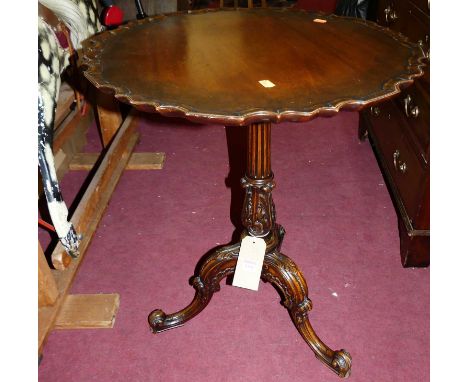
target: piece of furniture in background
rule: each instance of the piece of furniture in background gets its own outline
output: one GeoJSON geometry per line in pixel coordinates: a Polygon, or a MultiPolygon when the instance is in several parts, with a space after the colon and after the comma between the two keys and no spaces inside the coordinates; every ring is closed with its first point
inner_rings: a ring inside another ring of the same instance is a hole
{"type": "Polygon", "coordinates": [[[369,4],[375,0],[338,0],[336,7],[335,14],[345,16],[367,19],[369,4]]]}
{"type": "Polygon", "coordinates": [[[332,13],[335,11],[338,0],[298,0],[293,7],[294,8],[306,10],[317,11],[327,13],[332,13]]]}
{"type": "MultiPolygon", "coordinates": [[[[231,5],[231,2],[226,2],[226,5],[224,0],[219,0],[219,7],[222,8],[226,6],[227,5],[231,5]]],[[[254,6],[254,1],[252,0],[247,0],[247,8],[253,8],[254,6]]],[[[234,0],[232,3],[232,5],[234,8],[238,8],[239,6],[239,2],[238,0],[234,0]]],[[[267,8],[267,0],[261,0],[261,7],[267,8]]]]}
{"type": "MultiPolygon", "coordinates": [[[[138,140],[137,121],[132,112],[128,116],[122,115],[118,101],[111,96],[93,92],[94,88],[87,87],[78,68],[78,50],[71,43],[70,34],[63,21],[73,12],[82,20],[87,17],[88,34],[100,31],[96,3],[91,0],[61,1],[43,1],[44,5],[39,4],[39,86],[41,93],[39,108],[39,159],[42,175],[46,180],[44,189],[48,192],[49,184],[53,185],[55,202],[63,202],[57,183],[67,170],[93,170],[85,185],[86,189],[71,217],[65,211],[64,216],[82,237],[72,254],[62,243],[52,240],[47,256],[48,262],[39,244],[38,291],[38,350],[40,355],[49,331],[56,329],[112,327],[119,302],[119,294],[103,294],[69,295],[72,283],[119,179],[125,169],[161,169],[165,158],[164,153],[147,153],[131,154],[138,140]],[[86,142],[85,134],[95,115],[102,140],[102,152],[93,154],[81,154],[86,142]],[[68,64],[65,75],[67,82],[63,81],[60,74],[68,64]],[[48,149],[44,155],[41,151],[41,142],[48,149]],[[65,51],[71,62],[61,58],[65,51]],[[56,11],[57,15],[49,9],[45,5],[56,11]],[[66,46],[59,46],[66,41],[66,46]]],[[[58,231],[56,218],[52,230],[58,231]]]]}
{"type": "MultiPolygon", "coordinates": [[[[38,351],[40,355],[48,334],[53,328],[104,327],[112,327],[119,300],[119,295],[93,294],[77,296],[67,294],[94,232],[90,227],[96,227],[111,195],[113,189],[112,184],[117,182],[119,175],[115,173],[117,163],[113,163],[105,157],[92,182],[71,219],[60,190],[57,169],[59,167],[61,176],[74,153],[81,150],[84,145],[84,135],[92,117],[90,110],[78,105],[84,105],[83,90],[80,86],[75,54],[80,40],[90,33],[97,33],[101,27],[97,19],[95,3],[82,1],[78,2],[68,1],[44,1],[39,6],[38,33],[38,159],[43,188],[43,193],[53,225],[46,224],[60,239],[49,259],[56,269],[51,269],[40,245],[38,249],[38,351]],[[65,68],[71,69],[68,77],[73,87],[63,85],[61,75],[65,68]],[[107,181],[103,174],[108,174],[107,179],[112,179],[111,174],[115,174],[115,180],[107,181]],[[99,189],[107,198],[97,194],[99,189]],[[66,25],[73,25],[73,29],[68,29],[66,25]]],[[[119,153],[118,160],[128,160],[125,156],[119,153]]],[[[121,147],[116,137],[114,146],[121,147]]],[[[109,148],[110,153],[116,150],[109,148]]]]}
{"type": "Polygon", "coordinates": [[[341,16],[346,16],[367,19],[374,19],[373,15],[375,12],[375,7],[376,3],[375,0],[298,0],[293,6],[293,8],[328,13],[334,13],[341,16]]]}
{"type": "Polygon", "coordinates": [[[380,24],[405,35],[413,42],[417,42],[427,58],[427,65],[424,76],[416,81],[416,85],[404,91],[396,98],[361,112],[359,132],[361,141],[368,136],[382,170],[390,192],[395,203],[399,222],[401,260],[404,267],[419,267],[428,266],[430,262],[429,227],[430,222],[429,195],[430,154],[429,103],[430,88],[429,77],[429,0],[380,0],[377,9],[376,21],[380,24]]]}

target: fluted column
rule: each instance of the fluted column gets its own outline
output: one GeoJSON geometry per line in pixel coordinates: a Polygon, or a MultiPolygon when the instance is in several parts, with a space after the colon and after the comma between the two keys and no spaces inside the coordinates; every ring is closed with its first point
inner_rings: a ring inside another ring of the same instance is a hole
{"type": "Polygon", "coordinates": [[[248,152],[247,169],[245,177],[240,181],[246,192],[242,215],[242,221],[244,226],[250,235],[258,237],[265,237],[271,232],[275,224],[275,209],[271,193],[275,185],[271,168],[271,122],[260,122],[249,125],[248,130],[248,152]]]}

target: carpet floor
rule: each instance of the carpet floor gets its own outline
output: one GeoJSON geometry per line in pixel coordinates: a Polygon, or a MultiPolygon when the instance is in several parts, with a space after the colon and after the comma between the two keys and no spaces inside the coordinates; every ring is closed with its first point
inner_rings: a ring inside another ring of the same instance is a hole
{"type": "MultiPolygon", "coordinates": [[[[198,260],[213,247],[230,242],[239,228],[241,193],[238,182],[243,162],[242,128],[227,128],[217,125],[198,125],[176,119],[149,117],[139,125],[141,139],[136,151],[165,151],[167,158],[163,171],[126,171],[119,182],[72,287],[71,293],[119,293],[121,301],[114,329],[53,331],[49,336],[39,368],[39,381],[193,381],[270,381],[339,381],[338,377],[314,357],[313,353],[297,332],[275,289],[261,282],[258,293],[221,283],[221,289],[202,313],[182,327],[155,335],[150,332],[146,317],[154,308],[162,308],[167,314],[186,306],[195,292],[188,282],[198,260]]],[[[397,217],[389,194],[369,143],[357,140],[357,113],[342,112],[333,118],[321,118],[305,123],[272,125],[272,165],[277,185],[274,194],[278,221],[287,231],[281,251],[296,262],[306,278],[313,307],[309,317],[313,327],[322,340],[333,349],[344,348],[352,354],[353,363],[350,381],[406,382],[429,381],[429,269],[403,269],[400,262],[397,217]]],[[[65,200],[70,204],[87,172],[69,172],[61,183],[65,200]]],[[[96,129],[90,127],[87,150],[99,150],[96,129]]],[[[48,238],[42,231],[39,237],[44,246],[48,238]]]]}

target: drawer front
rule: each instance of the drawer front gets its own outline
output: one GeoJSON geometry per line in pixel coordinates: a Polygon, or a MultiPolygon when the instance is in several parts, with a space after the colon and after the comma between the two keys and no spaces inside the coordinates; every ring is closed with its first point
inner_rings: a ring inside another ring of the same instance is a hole
{"type": "Polygon", "coordinates": [[[388,102],[383,102],[366,110],[371,125],[370,130],[371,134],[374,138],[374,142],[377,146],[381,154],[386,158],[391,158],[395,147],[401,139],[402,131],[394,116],[395,114],[394,106],[392,101],[386,101],[388,102]]]}
{"type": "Polygon", "coordinates": [[[377,13],[376,18],[376,22],[382,26],[389,27],[395,23],[399,16],[396,12],[395,8],[394,1],[390,0],[379,0],[378,3],[377,13]]]}
{"type": "Polygon", "coordinates": [[[399,96],[396,101],[399,106],[399,110],[406,120],[406,126],[408,126],[408,137],[416,152],[419,152],[420,158],[424,163],[428,163],[429,159],[429,136],[430,124],[429,120],[430,104],[430,93],[429,74],[430,70],[429,61],[430,52],[429,45],[430,41],[429,38],[430,20],[427,13],[422,12],[424,1],[392,0],[380,0],[378,11],[378,22],[387,27],[408,37],[411,41],[419,44],[421,49],[428,58],[424,70],[425,74],[399,96]]]}
{"type": "Polygon", "coordinates": [[[414,147],[414,151],[419,154],[423,164],[427,164],[429,161],[430,125],[430,116],[429,118],[430,108],[429,95],[424,91],[418,83],[403,91],[396,99],[396,103],[398,106],[401,113],[404,117],[407,124],[403,127],[407,127],[406,135],[414,147]]]}
{"type": "Polygon", "coordinates": [[[430,0],[411,0],[411,2],[415,5],[424,13],[428,15],[429,15],[430,11],[430,0]]]}
{"type": "Polygon", "coordinates": [[[427,167],[423,165],[414,151],[410,142],[407,137],[407,129],[404,118],[399,111],[399,106],[393,100],[382,104],[367,111],[370,122],[370,133],[375,145],[380,153],[387,175],[396,195],[395,195],[403,204],[410,219],[417,215],[421,198],[424,178],[427,167]],[[379,110],[378,114],[375,110],[379,110]]]}
{"type": "Polygon", "coordinates": [[[420,43],[422,48],[427,56],[429,49],[429,41],[430,21],[429,17],[413,4],[408,1],[380,0],[377,15],[377,22],[382,25],[401,33],[407,37],[413,42],[420,43]]]}

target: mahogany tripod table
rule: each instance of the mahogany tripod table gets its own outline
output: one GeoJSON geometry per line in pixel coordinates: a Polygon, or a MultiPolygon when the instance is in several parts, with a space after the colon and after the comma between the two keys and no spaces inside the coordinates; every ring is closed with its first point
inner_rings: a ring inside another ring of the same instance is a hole
{"type": "MultiPolygon", "coordinates": [[[[422,75],[424,53],[407,39],[373,23],[362,20],[280,9],[252,9],[248,10],[213,10],[157,16],[134,22],[91,38],[84,43],[85,76],[101,90],[115,94],[116,98],[140,110],[184,118],[197,122],[218,123],[231,126],[248,126],[248,162],[245,176],[241,181],[245,191],[242,221],[245,228],[242,236],[262,237],[267,243],[261,278],[275,285],[282,294],[282,303],[287,308],[295,326],[317,357],[341,377],[349,376],[352,357],[344,350],[333,351],[317,336],[309,321],[308,312],[312,307],[304,276],[292,260],[280,252],[284,231],[276,222],[272,192],[274,185],[270,149],[272,122],[309,120],[317,116],[332,116],[341,109],[358,110],[398,94],[400,89],[412,84],[413,79],[422,75]]],[[[148,318],[152,331],[159,332],[180,326],[200,313],[209,303],[214,292],[220,291],[220,281],[235,272],[240,243],[217,250],[205,259],[191,280],[196,292],[193,300],[186,308],[169,315],[159,309],[153,311],[148,318]]]]}

